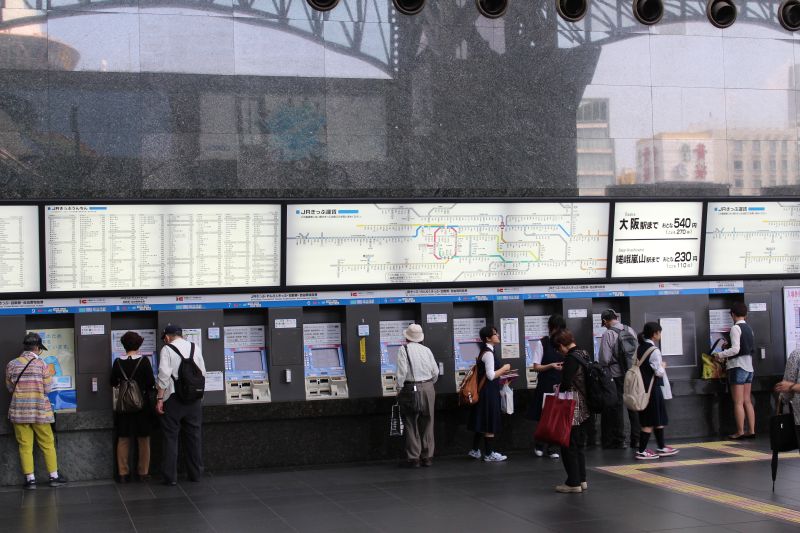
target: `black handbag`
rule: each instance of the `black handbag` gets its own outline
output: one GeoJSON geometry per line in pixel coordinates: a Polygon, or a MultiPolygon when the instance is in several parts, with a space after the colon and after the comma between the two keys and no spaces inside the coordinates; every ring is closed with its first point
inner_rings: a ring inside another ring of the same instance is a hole
{"type": "MultiPolygon", "coordinates": [[[[419,389],[416,383],[406,383],[398,395],[398,399],[402,406],[404,411],[412,413],[420,413],[424,412],[424,406],[423,391],[419,389]]],[[[408,361],[409,367],[413,381],[416,382],[415,376],[407,347],[405,345],[405,354],[408,361]]]]}
{"type": "Polygon", "coordinates": [[[770,446],[773,452],[786,452],[798,449],[798,443],[795,425],[795,421],[791,404],[789,404],[789,413],[782,413],[782,400],[779,396],[778,402],[777,413],[770,417],[770,446]]]}

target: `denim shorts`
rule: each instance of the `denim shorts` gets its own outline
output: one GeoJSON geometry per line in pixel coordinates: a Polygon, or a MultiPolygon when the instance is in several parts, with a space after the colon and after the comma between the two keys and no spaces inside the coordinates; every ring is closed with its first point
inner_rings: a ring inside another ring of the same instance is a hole
{"type": "Polygon", "coordinates": [[[752,383],[753,376],[753,372],[749,372],[741,368],[738,367],[728,370],[728,378],[729,384],[738,385],[742,385],[752,383]]]}

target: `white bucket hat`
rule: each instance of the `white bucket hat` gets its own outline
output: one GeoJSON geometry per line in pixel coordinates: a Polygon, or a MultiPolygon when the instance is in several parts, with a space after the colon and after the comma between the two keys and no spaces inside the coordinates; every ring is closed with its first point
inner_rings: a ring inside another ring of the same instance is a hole
{"type": "Polygon", "coordinates": [[[421,342],[424,338],[424,334],[420,325],[415,323],[411,323],[404,331],[404,335],[406,339],[412,342],[421,342]]]}

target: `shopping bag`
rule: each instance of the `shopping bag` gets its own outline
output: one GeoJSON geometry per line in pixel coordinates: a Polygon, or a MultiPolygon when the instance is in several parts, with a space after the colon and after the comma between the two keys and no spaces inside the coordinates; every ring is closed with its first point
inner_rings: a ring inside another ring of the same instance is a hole
{"type": "Polygon", "coordinates": [[[400,412],[400,407],[398,402],[395,402],[391,409],[389,437],[398,437],[403,436],[404,432],[404,427],[402,419],[400,412]]]}
{"type": "Polygon", "coordinates": [[[575,407],[575,401],[570,394],[547,394],[543,400],[543,407],[541,417],[536,429],[534,436],[534,441],[547,443],[565,447],[569,447],[570,436],[575,407]]]}
{"type": "Polygon", "coordinates": [[[501,412],[505,413],[510,415],[514,413],[514,400],[513,391],[506,382],[500,390],[501,408],[501,412]]]}

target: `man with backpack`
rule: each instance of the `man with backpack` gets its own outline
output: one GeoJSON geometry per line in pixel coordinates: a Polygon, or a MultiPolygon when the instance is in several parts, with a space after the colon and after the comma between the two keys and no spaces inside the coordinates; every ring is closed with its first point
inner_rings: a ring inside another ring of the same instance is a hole
{"type": "MultiPolygon", "coordinates": [[[[602,447],[608,449],[621,449],[625,447],[623,406],[624,377],[626,372],[631,365],[638,346],[637,335],[631,327],[623,324],[619,321],[619,314],[613,309],[605,309],[601,315],[602,326],[606,328],[601,340],[598,360],[601,365],[608,368],[616,386],[619,400],[617,405],[605,409],[601,416],[601,439],[602,447]]],[[[638,445],[640,427],[637,412],[628,410],[628,415],[630,423],[630,435],[629,446],[635,449],[638,445]]]]}
{"type": "Polygon", "coordinates": [[[177,481],[177,462],[179,434],[182,428],[186,454],[187,475],[190,481],[199,481],[203,470],[201,433],[202,419],[202,399],[205,383],[206,370],[200,347],[184,339],[181,326],[171,324],[164,328],[162,338],[164,345],[160,352],[157,386],[157,399],[156,410],[162,416],[161,423],[164,439],[162,471],[165,485],[174,486],[177,481]]]}

